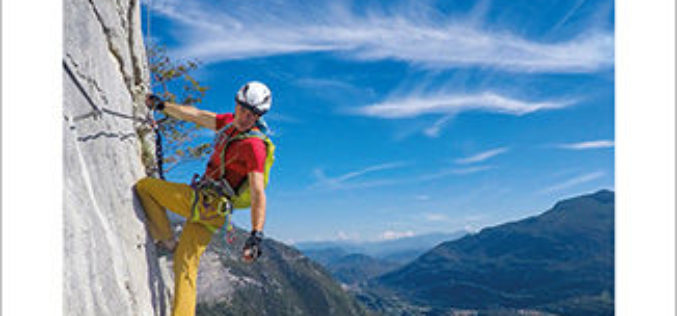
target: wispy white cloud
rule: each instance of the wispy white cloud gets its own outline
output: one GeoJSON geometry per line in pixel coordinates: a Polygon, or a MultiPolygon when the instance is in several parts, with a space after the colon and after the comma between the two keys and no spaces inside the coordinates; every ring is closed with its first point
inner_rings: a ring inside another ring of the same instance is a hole
{"type": "Polygon", "coordinates": [[[587,1],[585,0],[577,0],[577,1],[571,9],[566,13],[564,17],[559,20],[551,29],[550,32],[553,32],[558,29],[567,21],[572,17],[575,12],[579,10],[582,5],[587,1]]]}
{"type": "Polygon", "coordinates": [[[429,137],[433,138],[438,137],[441,130],[454,116],[453,114],[448,114],[439,119],[431,126],[425,129],[424,129],[423,133],[429,137]]]}
{"type": "Polygon", "coordinates": [[[552,185],[543,189],[538,192],[542,194],[550,193],[567,189],[585,183],[598,179],[604,176],[606,174],[602,171],[597,171],[578,176],[570,179],[566,181],[552,185]]]}
{"type": "Polygon", "coordinates": [[[481,229],[482,228],[477,227],[473,224],[467,224],[464,226],[464,230],[469,233],[472,234],[478,233],[481,229]]]}
{"type": "Polygon", "coordinates": [[[469,164],[473,163],[482,162],[486,160],[509,151],[509,147],[501,147],[479,153],[472,156],[459,159],[455,160],[456,163],[461,164],[469,164]]]}
{"type": "Polygon", "coordinates": [[[407,237],[412,237],[416,234],[414,232],[410,230],[404,231],[397,231],[387,230],[383,232],[382,232],[379,237],[380,240],[392,240],[407,237]]]}
{"type": "Polygon", "coordinates": [[[327,88],[347,90],[357,90],[357,88],[345,81],[340,80],[317,78],[302,78],[295,80],[295,84],[302,86],[314,88],[327,88]]]}
{"type": "Polygon", "coordinates": [[[337,177],[327,177],[322,169],[318,168],[314,169],[313,172],[317,182],[310,187],[313,188],[317,188],[319,187],[333,189],[340,189],[362,187],[371,187],[391,184],[394,182],[390,180],[378,180],[372,181],[345,183],[349,180],[379,171],[400,168],[405,166],[408,164],[401,162],[394,162],[390,163],[386,163],[372,166],[362,169],[350,172],[337,177]]]}
{"type": "Polygon", "coordinates": [[[360,239],[360,237],[359,233],[349,233],[342,230],[338,230],[340,231],[337,231],[335,237],[337,240],[344,241],[348,241],[350,240],[355,241],[360,239]]]}
{"type": "Polygon", "coordinates": [[[395,162],[393,163],[389,163],[372,166],[366,168],[361,170],[350,172],[339,177],[334,179],[339,182],[343,182],[349,179],[364,175],[365,174],[377,171],[398,168],[403,167],[405,164],[401,162],[395,162]]]}
{"type": "Polygon", "coordinates": [[[471,174],[496,168],[497,167],[491,166],[475,166],[477,167],[460,168],[456,168],[451,170],[453,174],[462,175],[471,174]]]}
{"type": "Polygon", "coordinates": [[[437,222],[446,222],[451,220],[452,219],[448,216],[444,214],[438,213],[425,213],[424,215],[423,213],[423,217],[426,221],[437,222]]]}
{"type": "Polygon", "coordinates": [[[496,168],[492,166],[473,166],[475,167],[461,168],[443,169],[431,174],[422,175],[409,181],[418,182],[424,182],[443,178],[456,175],[465,175],[472,174],[492,169],[496,168]]]}
{"type": "MultiPolygon", "coordinates": [[[[322,168],[317,168],[312,171],[316,181],[308,189],[322,189],[337,190],[379,187],[404,184],[418,183],[431,181],[451,176],[457,176],[473,174],[496,168],[493,166],[475,166],[464,168],[445,168],[438,170],[434,173],[418,175],[419,176],[410,175],[405,178],[400,177],[358,181],[351,181],[355,178],[379,171],[384,170],[401,168],[409,165],[401,162],[389,163],[372,166],[335,177],[328,177],[322,168]]],[[[420,195],[415,198],[421,200],[426,200],[431,198],[426,195],[420,195]]]]}
{"type": "Polygon", "coordinates": [[[473,214],[461,216],[451,216],[443,213],[427,212],[421,215],[417,215],[417,219],[424,222],[435,223],[441,223],[453,226],[462,225],[463,229],[469,232],[475,231],[474,227],[481,226],[482,222],[489,218],[483,214],[473,214]]]}
{"type": "Polygon", "coordinates": [[[308,52],[334,52],[345,58],[360,60],[398,60],[430,69],[446,69],[460,67],[485,67],[520,72],[592,72],[612,67],[614,58],[614,33],[594,28],[559,42],[539,42],[524,37],[520,34],[494,30],[471,17],[439,20],[439,13],[422,2],[413,2],[407,7],[386,9],[366,8],[358,13],[350,8],[350,3],[334,1],[309,4],[298,1],[284,1],[230,2],[226,5],[202,1],[188,1],[168,0],[150,2],[153,13],[182,24],[175,36],[181,46],[175,53],[208,62],[308,52]]]}
{"type": "Polygon", "coordinates": [[[374,99],[377,94],[374,88],[363,85],[358,85],[351,83],[357,76],[343,76],[339,78],[313,77],[306,77],[295,79],[290,82],[314,95],[317,100],[324,100],[324,102],[318,101],[330,110],[337,100],[343,99],[352,100],[359,100],[374,99]]]}
{"type": "Polygon", "coordinates": [[[614,141],[610,140],[597,140],[595,141],[589,141],[576,143],[562,144],[556,146],[559,148],[573,150],[599,149],[602,148],[610,148],[614,147],[614,141]]]}
{"type": "Polygon", "coordinates": [[[427,114],[438,114],[451,115],[466,111],[480,111],[507,114],[519,116],[538,111],[564,108],[576,104],[576,100],[554,100],[537,102],[514,99],[491,92],[486,92],[472,95],[445,94],[408,96],[401,98],[393,98],[384,102],[369,105],[352,110],[354,114],[388,119],[407,118],[427,114]]]}

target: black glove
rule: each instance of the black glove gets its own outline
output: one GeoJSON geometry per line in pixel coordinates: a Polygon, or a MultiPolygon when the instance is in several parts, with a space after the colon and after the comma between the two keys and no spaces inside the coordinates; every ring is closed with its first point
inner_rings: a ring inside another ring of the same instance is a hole
{"type": "Polygon", "coordinates": [[[165,107],[165,101],[161,99],[161,98],[154,94],[147,94],[146,99],[146,104],[150,109],[162,111],[165,107]]]}
{"type": "Polygon", "coordinates": [[[259,257],[260,257],[262,253],[261,249],[260,244],[263,238],[263,233],[260,231],[253,230],[248,238],[245,242],[243,249],[243,259],[247,262],[251,262],[255,261],[259,257]]]}

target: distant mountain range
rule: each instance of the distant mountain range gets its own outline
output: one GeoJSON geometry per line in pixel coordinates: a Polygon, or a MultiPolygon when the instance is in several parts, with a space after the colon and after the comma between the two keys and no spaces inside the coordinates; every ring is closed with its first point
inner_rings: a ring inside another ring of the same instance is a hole
{"type": "Polygon", "coordinates": [[[369,279],[391,271],[412,261],[422,254],[441,242],[456,239],[468,233],[464,231],[453,233],[436,233],[396,239],[392,240],[371,242],[339,241],[312,242],[300,243],[296,245],[308,257],[324,266],[333,276],[337,280],[353,289],[360,286],[369,279]]]}
{"type": "Polygon", "coordinates": [[[468,234],[467,230],[451,233],[434,233],[381,241],[360,242],[356,241],[333,241],[311,242],[303,242],[293,245],[311,258],[323,264],[327,264],[348,254],[360,254],[367,255],[374,258],[385,260],[397,263],[407,263],[442,242],[456,239],[468,234]]]}
{"type": "Polygon", "coordinates": [[[374,309],[387,314],[445,314],[458,309],[481,311],[514,310],[533,310],[565,315],[614,315],[614,192],[603,190],[598,192],[558,202],[552,209],[538,216],[485,229],[478,233],[441,244],[405,266],[369,281],[357,295],[365,303],[374,309]]]}

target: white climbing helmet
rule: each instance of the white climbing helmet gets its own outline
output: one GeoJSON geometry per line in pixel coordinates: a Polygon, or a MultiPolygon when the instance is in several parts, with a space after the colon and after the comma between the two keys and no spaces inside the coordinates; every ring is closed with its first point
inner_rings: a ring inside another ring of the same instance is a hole
{"type": "Polygon", "coordinates": [[[235,100],[238,104],[249,109],[258,115],[263,115],[270,109],[272,102],[272,95],[270,89],[263,83],[256,81],[251,81],[240,88],[236,95],[235,100]]]}

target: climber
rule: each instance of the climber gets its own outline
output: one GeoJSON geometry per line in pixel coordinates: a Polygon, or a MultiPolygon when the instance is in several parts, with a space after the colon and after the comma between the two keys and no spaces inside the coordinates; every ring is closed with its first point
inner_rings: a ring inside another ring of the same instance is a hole
{"type": "Polygon", "coordinates": [[[210,241],[214,232],[224,225],[230,226],[229,215],[232,208],[245,208],[251,206],[251,232],[243,247],[242,259],[249,264],[261,256],[261,246],[266,210],[266,197],[264,189],[268,181],[268,176],[273,160],[274,145],[261,130],[260,118],[270,109],[272,101],[271,91],[263,83],[252,81],[241,87],[235,97],[235,113],[218,114],[193,107],[166,102],[154,95],[148,95],[146,105],[153,109],[161,111],[174,118],[192,122],[217,132],[212,153],[204,174],[190,185],[170,182],[148,177],[137,182],[135,189],[147,216],[149,230],[158,245],[174,253],[175,293],[172,315],[194,315],[196,302],[196,287],[197,273],[200,257],[210,241]],[[178,242],[175,240],[165,208],[187,218],[178,242]]]}

